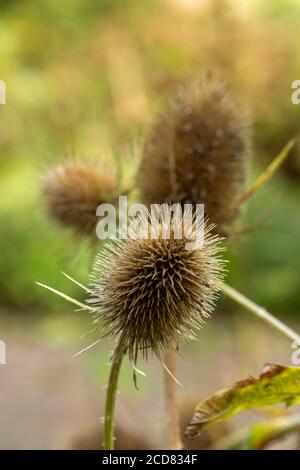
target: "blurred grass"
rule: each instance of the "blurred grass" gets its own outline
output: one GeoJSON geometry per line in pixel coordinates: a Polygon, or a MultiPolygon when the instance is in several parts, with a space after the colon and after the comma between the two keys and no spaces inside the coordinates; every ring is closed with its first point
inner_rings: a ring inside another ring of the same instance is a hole
{"type": "MultiPolygon", "coordinates": [[[[254,120],[254,170],[251,179],[263,169],[289,139],[299,133],[299,108],[291,104],[291,82],[300,77],[300,62],[297,45],[300,4],[296,1],[270,0],[258,1],[208,0],[204,1],[160,0],[100,0],[48,0],[44,1],[0,1],[0,78],[7,84],[7,104],[0,107],[1,124],[0,129],[0,302],[9,309],[45,311],[61,308],[61,301],[35,286],[37,280],[77,296],[83,295],[60,275],[62,269],[86,283],[91,257],[88,244],[73,240],[72,235],[52,226],[44,211],[39,189],[41,173],[65,155],[106,159],[113,167],[113,152],[117,153],[123,162],[131,162],[132,144],[137,145],[137,155],[141,152],[143,137],[152,115],[175,84],[187,78],[201,77],[209,68],[224,77],[247,104],[254,120]]],[[[265,226],[231,243],[229,280],[258,302],[281,314],[298,314],[300,307],[299,195],[300,159],[298,146],[277,176],[251,200],[241,225],[254,223],[270,208],[274,207],[265,226]]]]}

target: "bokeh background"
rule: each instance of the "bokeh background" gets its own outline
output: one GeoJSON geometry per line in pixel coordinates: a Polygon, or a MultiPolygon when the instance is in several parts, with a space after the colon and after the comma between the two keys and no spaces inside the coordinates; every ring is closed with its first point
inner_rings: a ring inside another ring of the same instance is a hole
{"type": "MultiPolygon", "coordinates": [[[[253,165],[249,178],[251,182],[299,130],[300,107],[291,103],[291,83],[300,77],[299,30],[300,0],[113,0],[22,0],[1,0],[0,5],[0,78],[7,86],[6,104],[0,106],[0,337],[7,344],[7,366],[0,366],[0,448],[101,448],[101,420],[111,342],[107,341],[90,352],[75,359],[71,356],[90,343],[81,337],[90,328],[90,320],[84,312],[74,312],[72,306],[35,285],[35,281],[43,282],[79,299],[84,299],[82,292],[61,275],[62,270],[86,284],[93,254],[88,242],[74,239],[71,233],[59,229],[48,220],[40,192],[41,175],[65,156],[101,159],[131,180],[142,151],[143,141],[153,115],[161,106],[166,95],[184,80],[202,77],[209,70],[227,81],[249,110],[253,123],[253,165]]],[[[228,282],[299,330],[300,326],[300,228],[299,205],[300,183],[300,150],[297,144],[290,157],[271,182],[251,199],[239,223],[240,230],[268,215],[264,226],[229,241],[227,257],[230,261],[228,282]]],[[[199,342],[187,345],[179,362],[178,377],[185,387],[178,392],[184,404],[183,420],[188,420],[197,401],[220,388],[248,375],[259,373],[265,362],[290,363],[292,349],[288,342],[232,303],[221,300],[214,315],[199,336],[199,342]]],[[[117,416],[119,447],[164,448],[167,444],[160,364],[154,359],[146,364],[139,364],[148,376],[140,379],[140,392],[133,388],[131,366],[125,362],[121,377],[117,416]]],[[[227,428],[232,430],[244,423],[267,418],[261,412],[229,421],[227,428]]],[[[228,430],[217,426],[210,435],[205,435],[195,446],[204,447],[228,430]]]]}

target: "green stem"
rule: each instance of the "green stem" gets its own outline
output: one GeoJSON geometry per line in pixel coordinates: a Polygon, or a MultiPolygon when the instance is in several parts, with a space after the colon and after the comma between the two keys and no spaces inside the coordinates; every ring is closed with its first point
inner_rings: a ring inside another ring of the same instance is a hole
{"type": "Polygon", "coordinates": [[[294,330],[287,326],[282,322],[275,317],[265,309],[256,304],[240,293],[229,285],[223,284],[221,288],[222,292],[240,305],[266,322],[283,334],[288,338],[294,341],[300,339],[300,337],[294,330]]]}
{"type": "Polygon", "coordinates": [[[114,419],[117,390],[119,375],[124,354],[124,349],[123,344],[119,343],[113,355],[110,371],[109,379],[106,396],[105,412],[104,431],[104,450],[114,450],[114,419]]]}

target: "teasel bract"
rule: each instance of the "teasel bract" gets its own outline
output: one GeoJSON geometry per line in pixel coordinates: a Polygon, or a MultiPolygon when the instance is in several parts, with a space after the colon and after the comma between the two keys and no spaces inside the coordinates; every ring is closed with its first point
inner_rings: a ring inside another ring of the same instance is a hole
{"type": "Polygon", "coordinates": [[[203,222],[197,224],[192,210],[186,210],[182,216],[180,204],[167,221],[150,218],[149,212],[143,214],[131,222],[129,238],[115,240],[102,249],[97,256],[91,275],[92,282],[91,293],[88,302],[95,310],[95,323],[99,323],[106,333],[114,337],[121,348],[129,357],[132,363],[136,364],[138,356],[147,357],[150,352],[160,357],[167,348],[176,349],[180,342],[193,336],[213,310],[215,298],[220,287],[224,264],[218,253],[223,250],[220,246],[220,237],[211,234],[213,226],[203,222]],[[164,230],[167,226],[170,230],[166,239],[164,230]],[[181,238],[177,237],[179,228],[183,228],[181,238]],[[188,249],[188,243],[193,240],[193,249],[188,249]]]}
{"type": "Polygon", "coordinates": [[[114,177],[103,171],[100,165],[75,161],[68,160],[50,170],[43,176],[43,185],[42,190],[48,211],[51,218],[62,226],[72,228],[77,234],[84,235],[90,235],[96,238],[96,230],[97,218],[96,211],[98,206],[103,203],[114,203],[116,199],[116,189],[117,185],[114,177]]]}
{"type": "Polygon", "coordinates": [[[211,222],[215,223],[219,231],[232,223],[238,213],[235,204],[244,190],[250,153],[249,142],[249,124],[247,115],[228,90],[224,83],[208,76],[201,82],[193,82],[181,86],[170,100],[161,115],[155,120],[145,146],[143,156],[137,178],[137,184],[140,188],[142,201],[148,206],[153,203],[201,203],[205,205],[205,211],[211,222]]]}

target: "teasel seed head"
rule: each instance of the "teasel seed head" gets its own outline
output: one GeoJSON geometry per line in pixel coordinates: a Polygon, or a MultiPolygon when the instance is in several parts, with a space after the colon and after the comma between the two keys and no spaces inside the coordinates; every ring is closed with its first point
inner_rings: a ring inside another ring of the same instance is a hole
{"type": "Polygon", "coordinates": [[[138,218],[133,228],[134,239],[116,240],[98,254],[92,272],[92,291],[88,303],[96,309],[95,322],[103,325],[107,335],[111,335],[117,339],[118,343],[123,342],[123,348],[128,354],[131,361],[135,364],[140,353],[146,359],[150,351],[159,357],[166,348],[177,348],[179,342],[193,336],[213,310],[216,296],[220,286],[224,264],[217,254],[222,250],[219,236],[211,234],[213,226],[205,224],[197,228],[191,211],[178,218],[171,216],[170,238],[166,239],[162,236],[161,225],[157,239],[144,238],[145,230],[150,234],[152,227],[149,215],[138,218]],[[200,238],[199,231],[203,228],[204,238],[203,246],[199,243],[194,250],[186,249],[186,244],[190,237],[177,239],[175,234],[178,226],[187,223],[200,238]]]}
{"type": "Polygon", "coordinates": [[[142,160],[138,174],[137,183],[140,189],[143,202],[147,205],[154,203],[203,203],[210,221],[221,227],[230,224],[235,218],[238,212],[232,209],[244,189],[250,152],[249,147],[249,126],[246,114],[227,89],[224,83],[209,76],[201,82],[194,82],[182,86],[170,100],[162,114],[155,121],[145,146],[142,160]]]}
{"type": "Polygon", "coordinates": [[[70,227],[78,234],[96,236],[96,229],[97,219],[96,212],[97,208],[101,203],[114,202],[116,187],[116,183],[114,177],[108,175],[98,166],[86,163],[67,161],[50,170],[43,178],[43,185],[42,190],[50,217],[64,227],[70,227]]]}

